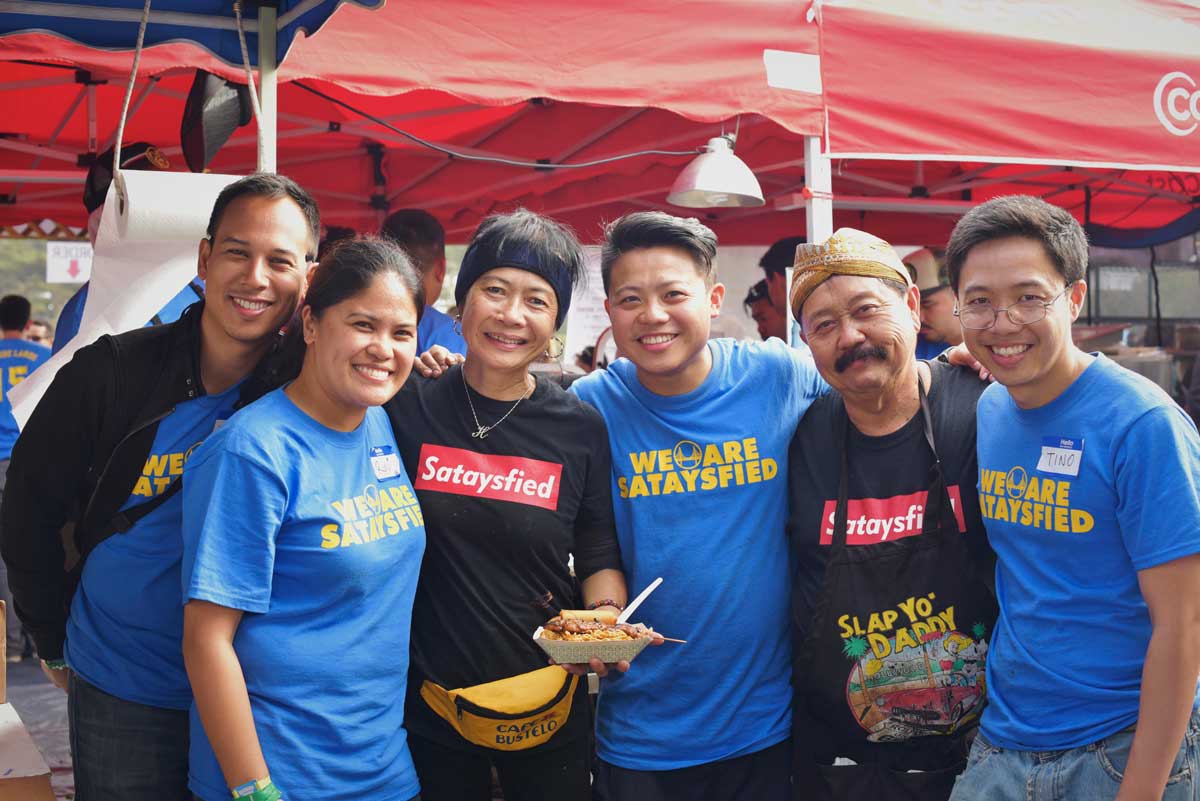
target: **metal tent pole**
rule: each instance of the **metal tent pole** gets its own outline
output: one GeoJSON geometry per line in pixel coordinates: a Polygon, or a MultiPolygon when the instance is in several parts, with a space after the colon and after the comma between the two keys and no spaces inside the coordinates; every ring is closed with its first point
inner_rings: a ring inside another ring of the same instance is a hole
{"type": "Polygon", "coordinates": [[[261,115],[258,121],[260,141],[258,170],[262,172],[276,172],[277,166],[277,31],[277,10],[265,3],[258,8],[258,56],[261,115]]]}
{"type": "MultiPolygon", "coordinates": [[[[811,243],[823,242],[833,234],[833,207],[831,186],[831,161],[821,153],[821,138],[817,136],[804,136],[805,187],[804,191],[807,241],[811,243]]],[[[789,301],[787,310],[789,331],[794,331],[792,309],[789,301]]],[[[790,269],[787,273],[788,279],[788,297],[790,300],[792,275],[790,269]]]]}

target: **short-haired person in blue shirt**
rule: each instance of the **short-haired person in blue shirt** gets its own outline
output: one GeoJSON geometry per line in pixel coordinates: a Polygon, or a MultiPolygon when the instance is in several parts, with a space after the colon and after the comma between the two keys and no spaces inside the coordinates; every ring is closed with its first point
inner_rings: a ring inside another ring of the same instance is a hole
{"type": "Polygon", "coordinates": [[[922,248],[907,255],[903,260],[921,294],[920,310],[921,326],[916,347],[916,357],[920,360],[932,360],[948,348],[962,343],[963,339],[959,323],[954,314],[955,300],[946,269],[944,251],[932,248],[922,248]]]}
{"type": "MultiPolygon", "coordinates": [[[[30,325],[31,305],[27,298],[17,295],[9,295],[0,299],[0,499],[3,495],[10,456],[19,432],[19,428],[12,414],[9,393],[51,355],[49,348],[25,339],[26,332],[30,325]]],[[[9,661],[19,661],[27,651],[32,654],[32,641],[23,628],[16,614],[4,564],[0,561],[0,597],[5,601],[6,636],[9,661]]]]}
{"type": "Polygon", "coordinates": [[[789,630],[788,544],[786,536],[788,445],[800,417],[826,386],[811,360],[775,338],[759,344],[709,338],[711,320],[720,313],[725,289],[716,279],[717,235],[698,221],[654,211],[626,215],[608,226],[602,252],[602,274],[615,342],[624,358],[573,383],[572,390],[602,413],[609,431],[617,531],[630,590],[639,590],[659,576],[665,580],[637,611],[637,619],[687,643],[645,650],[627,674],[603,681],[598,709],[595,797],[607,801],[778,801],[790,800],[791,646],[789,630]]]}
{"type": "Polygon", "coordinates": [[[1008,196],[978,206],[959,220],[948,246],[947,258],[967,348],[998,381],[979,398],[978,415],[979,502],[989,538],[997,555],[996,588],[1000,611],[986,666],[988,704],[964,774],[958,778],[951,801],[1200,799],[1197,753],[1200,720],[1195,711],[1200,664],[1200,443],[1194,423],[1157,386],[1100,355],[1083,352],[1072,343],[1071,328],[1084,303],[1088,241],[1069,212],[1028,196],[1008,196]]]}
{"type": "Polygon", "coordinates": [[[256,801],[368,798],[380,801],[407,801],[420,791],[403,727],[411,610],[425,542],[423,519],[382,404],[394,395],[411,371],[423,294],[419,274],[398,246],[381,240],[340,242],[314,270],[299,322],[289,345],[304,350],[298,378],[247,407],[205,442],[186,464],[184,487],[184,654],[195,697],[191,721],[190,788],[203,801],[246,798],[256,801]]]}
{"type": "Polygon", "coordinates": [[[445,234],[443,227],[433,215],[421,209],[401,209],[388,216],[381,229],[381,235],[394,241],[402,247],[422,274],[426,301],[418,331],[418,353],[423,353],[437,344],[454,353],[465,355],[467,346],[460,329],[451,317],[433,306],[441,293],[446,273],[445,234]]]}
{"type": "Polygon", "coordinates": [[[188,789],[189,709],[193,701],[182,653],[183,602],[180,583],[183,509],[180,478],[189,455],[237,408],[258,398],[266,390],[259,371],[278,345],[280,329],[293,317],[304,291],[308,265],[315,257],[320,221],[316,203],[305,190],[281,174],[258,173],[232,182],[218,194],[197,253],[197,271],[210,290],[174,323],[107,335],[78,350],[56,375],[28,419],[13,450],[2,508],[0,548],[7,565],[17,613],[33,638],[47,676],[68,694],[72,761],[78,798],[130,801],[179,801],[192,797],[188,789]],[[80,558],[67,564],[62,527],[73,523],[72,545],[80,558]]]}

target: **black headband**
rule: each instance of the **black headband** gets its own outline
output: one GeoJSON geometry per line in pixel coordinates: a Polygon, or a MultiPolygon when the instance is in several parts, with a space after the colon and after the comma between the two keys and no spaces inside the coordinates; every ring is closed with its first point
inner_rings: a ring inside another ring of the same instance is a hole
{"type": "Polygon", "coordinates": [[[484,273],[496,268],[509,267],[528,271],[545,279],[554,290],[558,304],[556,328],[560,328],[570,306],[572,291],[572,279],[570,267],[565,260],[549,254],[536,252],[524,241],[503,242],[497,247],[479,247],[476,243],[470,246],[462,259],[455,286],[455,300],[461,312],[469,289],[484,273]]]}

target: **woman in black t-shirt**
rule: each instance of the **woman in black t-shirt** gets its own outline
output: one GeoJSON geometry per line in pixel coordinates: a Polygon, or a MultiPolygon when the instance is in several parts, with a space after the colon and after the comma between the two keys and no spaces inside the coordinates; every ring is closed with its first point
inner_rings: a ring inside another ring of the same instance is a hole
{"type": "Polygon", "coordinates": [[[621,608],[626,595],[612,512],[609,443],[599,413],[547,380],[533,378],[528,369],[544,352],[568,310],[573,282],[582,274],[583,258],[574,235],[554,221],[523,210],[483,221],[464,257],[454,293],[469,354],[437,381],[414,376],[386,407],[425,517],[427,545],[413,613],[412,651],[406,724],[423,796],[436,801],[490,800],[490,772],[495,765],[507,799],[587,798],[590,766],[590,706],[578,677],[548,663],[531,634],[550,614],[535,602],[549,593],[560,607],[621,608]],[[572,554],[578,586],[567,565],[572,554]],[[503,687],[483,686],[505,679],[503,687]]]}

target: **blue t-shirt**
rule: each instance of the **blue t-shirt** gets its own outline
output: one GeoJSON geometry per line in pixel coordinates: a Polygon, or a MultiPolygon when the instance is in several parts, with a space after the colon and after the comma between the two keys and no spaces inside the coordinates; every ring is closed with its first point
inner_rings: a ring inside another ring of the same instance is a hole
{"type": "Polygon", "coordinates": [[[20,432],[13,414],[9,392],[31,374],[36,368],[50,357],[51,353],[50,349],[40,344],[17,338],[0,340],[0,426],[0,460],[10,459],[12,449],[20,432]]]}
{"type": "MultiPolygon", "coordinates": [[[[56,353],[77,334],[81,324],[90,284],[86,281],[63,306],[58,319],[51,353],[56,353]]],[[[158,312],[155,320],[148,321],[145,325],[163,324],[177,321],[188,306],[203,298],[204,282],[198,278],[194,278],[158,312]]]]}
{"type": "MultiPolygon", "coordinates": [[[[420,792],[403,724],[413,598],[426,540],[423,519],[384,410],[371,407],[357,430],[342,433],[323,426],[299,409],[281,388],[245,408],[189,460],[184,487],[184,592],[186,597],[245,611],[233,642],[247,686],[259,741],[273,780],[289,801],[348,798],[406,801],[420,792]]],[[[225,801],[230,794],[195,708],[191,717],[190,788],[205,801],[225,801]]]]}
{"type": "Polygon", "coordinates": [[[926,339],[922,336],[918,335],[915,351],[915,355],[918,360],[930,360],[934,359],[951,346],[948,343],[939,341],[931,341],[926,339]]]}
{"type": "Polygon", "coordinates": [[[1022,750],[1061,750],[1091,744],[1137,721],[1142,669],[1151,633],[1150,618],[1137,581],[1139,571],[1200,552],[1200,443],[1195,425],[1158,386],[1099,355],[1065,392],[1047,405],[1026,411],[1018,407],[1002,385],[989,386],[978,403],[979,502],[989,538],[997,554],[996,589],[1001,611],[987,661],[988,704],[982,719],[983,734],[998,746],[1022,750]]]}
{"type": "MultiPolygon", "coordinates": [[[[180,585],[182,494],[178,492],[127,531],[107,538],[88,555],[67,623],[65,660],[83,679],[107,693],[126,700],[161,708],[188,709],[193,697],[182,657],[182,601],[180,585]]],[[[219,421],[229,418],[239,395],[240,384],[218,395],[206,395],[178,404],[174,412],[160,422],[144,468],[122,510],[144,503],[165,492],[183,473],[185,463],[196,447],[213,432],[219,421]]]]}
{"type": "Polygon", "coordinates": [[[684,647],[669,643],[642,651],[628,673],[603,683],[597,721],[598,753],[607,763],[634,770],[669,770],[745,755],[774,745],[789,737],[791,711],[788,549],[785,527],[788,498],[788,446],[797,423],[812,401],[827,388],[810,360],[776,338],[753,344],[718,338],[708,343],[714,365],[701,387],[680,396],[656,396],[638,382],[635,365],[624,358],[575,382],[571,389],[601,412],[607,424],[612,453],[614,509],[626,578],[632,596],[660,575],[665,581],[633,616],[669,636],[689,641],[684,647]]]}
{"type": "Polygon", "coordinates": [[[466,355],[467,347],[465,340],[454,328],[454,321],[450,316],[427,304],[424,310],[417,332],[417,340],[418,354],[426,351],[434,345],[441,345],[451,352],[466,355]]]}

